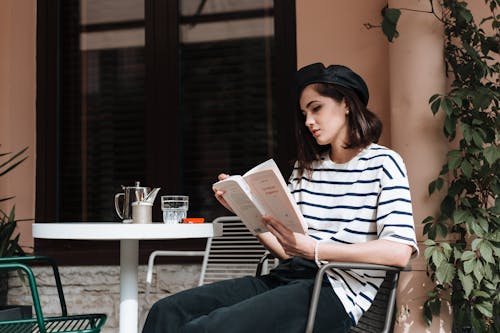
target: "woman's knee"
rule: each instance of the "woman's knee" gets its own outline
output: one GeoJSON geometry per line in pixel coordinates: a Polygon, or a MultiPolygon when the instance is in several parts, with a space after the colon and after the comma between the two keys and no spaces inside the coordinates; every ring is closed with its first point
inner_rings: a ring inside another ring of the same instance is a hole
{"type": "Polygon", "coordinates": [[[161,312],[166,311],[172,308],[175,308],[175,303],[176,303],[173,297],[175,295],[171,295],[171,296],[166,297],[159,300],[154,303],[150,310],[150,312],[161,312]]]}

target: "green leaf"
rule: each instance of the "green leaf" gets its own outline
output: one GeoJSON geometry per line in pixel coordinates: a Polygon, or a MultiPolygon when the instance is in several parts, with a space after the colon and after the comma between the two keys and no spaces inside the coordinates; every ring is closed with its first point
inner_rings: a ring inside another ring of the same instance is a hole
{"type": "Polygon", "coordinates": [[[484,323],[483,318],[479,316],[470,315],[469,317],[472,328],[471,332],[486,332],[486,329],[484,323]]]}
{"type": "Polygon", "coordinates": [[[435,251],[435,247],[433,246],[429,247],[427,247],[424,251],[424,255],[427,260],[432,257],[433,252],[435,251]]]}
{"type": "MultiPolygon", "coordinates": [[[[0,170],[0,176],[2,176],[6,174],[15,168],[29,157],[25,157],[20,160],[10,165],[6,168],[2,170],[0,170]]],[[[10,162],[15,156],[8,161],[6,163],[10,162]]],[[[0,166],[1,168],[3,165],[0,166]]]]}
{"type": "Polygon", "coordinates": [[[440,267],[440,266],[446,259],[444,254],[442,250],[440,249],[436,249],[436,250],[432,252],[432,261],[436,267],[440,267]]]}
{"type": "Polygon", "coordinates": [[[430,239],[435,239],[435,232],[431,231],[436,228],[434,226],[432,223],[426,223],[428,224],[424,224],[423,233],[423,235],[427,235],[430,239]],[[434,238],[433,236],[434,234],[434,238]]]}
{"type": "Polygon", "coordinates": [[[442,201],[440,207],[442,214],[446,216],[447,217],[451,217],[455,208],[455,203],[453,197],[452,197],[448,195],[442,201]]]}
{"type": "Polygon", "coordinates": [[[493,249],[491,245],[488,241],[484,240],[479,245],[479,251],[481,255],[482,258],[487,262],[491,263],[495,263],[495,260],[493,256],[493,249]]]}
{"type": "Polygon", "coordinates": [[[390,8],[386,7],[382,12],[383,18],[381,26],[383,32],[386,36],[389,42],[392,42],[394,38],[398,38],[399,34],[397,30],[397,23],[401,14],[401,10],[394,8],[390,8]]]}
{"type": "Polygon", "coordinates": [[[440,104],[441,109],[447,114],[445,115],[451,116],[453,112],[452,104],[448,98],[442,98],[440,104]]]}
{"type": "Polygon", "coordinates": [[[423,315],[427,325],[430,325],[433,316],[438,316],[440,312],[441,306],[441,300],[436,292],[433,292],[429,293],[428,298],[424,303],[423,308],[423,315]]]}
{"type": "Polygon", "coordinates": [[[431,222],[434,221],[434,217],[432,216],[427,216],[422,222],[422,224],[426,224],[431,222]]]}
{"type": "Polygon", "coordinates": [[[432,318],[433,316],[429,301],[425,301],[423,307],[423,316],[427,326],[430,326],[432,322],[432,318]]]}
{"type": "Polygon", "coordinates": [[[459,150],[455,150],[450,150],[447,155],[448,157],[448,166],[450,170],[452,170],[458,168],[462,162],[462,152],[459,150]]]}
{"type": "Polygon", "coordinates": [[[486,232],[489,232],[489,225],[487,220],[481,217],[479,217],[476,219],[476,223],[486,232]]]}
{"type": "Polygon", "coordinates": [[[473,17],[470,11],[464,8],[458,11],[459,15],[468,23],[472,21],[473,19],[473,17]]]}
{"type": "Polygon", "coordinates": [[[482,298],[489,299],[490,297],[490,295],[486,292],[482,290],[477,290],[477,289],[472,291],[472,295],[477,298],[482,298]]]}
{"type": "Polygon", "coordinates": [[[475,145],[479,148],[483,148],[484,142],[484,141],[481,135],[478,131],[473,131],[472,135],[472,139],[475,145]]]}
{"type": "Polygon", "coordinates": [[[474,303],[474,307],[481,313],[485,316],[489,318],[491,318],[493,315],[493,304],[490,302],[483,302],[475,304],[474,303]]]}
{"type": "Polygon", "coordinates": [[[439,94],[436,94],[432,95],[429,99],[428,103],[430,104],[439,99],[441,95],[439,94]]]}
{"type": "Polygon", "coordinates": [[[476,126],[481,125],[484,123],[481,119],[476,118],[472,120],[472,125],[476,126]]]}
{"type": "Polygon", "coordinates": [[[440,246],[443,250],[445,256],[448,261],[450,257],[453,250],[449,243],[443,242],[442,242],[441,241],[440,246]]]}
{"type": "Polygon", "coordinates": [[[475,253],[472,251],[464,251],[461,256],[460,259],[463,261],[467,261],[473,259],[475,257],[475,253]]]}
{"type": "Polygon", "coordinates": [[[451,263],[445,262],[444,261],[436,270],[436,278],[443,284],[447,283],[451,283],[455,275],[455,268],[451,263]]]}
{"type": "Polygon", "coordinates": [[[476,260],[474,265],[473,274],[477,281],[480,283],[484,276],[484,268],[482,263],[480,260],[476,260]]]}
{"type": "Polygon", "coordinates": [[[469,297],[470,294],[474,287],[474,283],[472,278],[470,275],[466,275],[460,270],[459,269],[458,274],[459,278],[465,293],[465,297],[469,297]]]}
{"type": "Polygon", "coordinates": [[[479,55],[477,52],[472,46],[467,43],[462,43],[463,46],[469,56],[477,62],[479,62],[480,64],[481,60],[479,55]]]}
{"type": "Polygon", "coordinates": [[[428,194],[431,195],[433,194],[436,188],[436,181],[433,181],[429,183],[428,188],[428,194]]]}
{"type": "MultiPolygon", "coordinates": [[[[491,266],[493,265],[484,265],[484,275],[485,279],[489,281],[493,280],[493,271],[491,266]]],[[[492,290],[497,290],[496,285],[491,287],[492,290]]],[[[485,282],[485,286],[488,287],[486,283],[485,282]]]]}
{"type": "Polygon", "coordinates": [[[462,162],[461,167],[461,169],[463,173],[467,178],[471,178],[472,173],[473,169],[473,168],[471,164],[468,160],[464,159],[462,162]]]}
{"type": "Polygon", "coordinates": [[[500,150],[497,146],[493,145],[491,145],[483,150],[484,157],[485,157],[489,165],[492,166],[500,157],[500,150]]]}
{"type": "MultiPolygon", "coordinates": [[[[500,196],[497,196],[496,201],[495,199],[495,204],[491,209],[491,211],[493,214],[500,215],[500,196]]],[[[500,186],[498,186],[499,184],[498,183],[496,187],[494,184],[494,193],[500,193],[500,186]]]]}
{"type": "Polygon", "coordinates": [[[436,244],[436,242],[435,241],[430,239],[427,239],[424,241],[424,245],[429,246],[435,246],[436,244]]]}
{"type": "Polygon", "coordinates": [[[441,103],[441,99],[439,98],[435,100],[431,103],[431,110],[434,116],[439,110],[439,108],[441,103]]]}
{"type": "Polygon", "coordinates": [[[484,237],[484,231],[478,223],[477,224],[475,220],[469,220],[471,221],[467,221],[467,223],[469,227],[469,229],[471,229],[473,234],[477,235],[479,237],[484,237]]]}
{"type": "Polygon", "coordinates": [[[436,230],[438,234],[442,237],[446,237],[448,233],[448,228],[442,223],[437,223],[436,226],[436,230]]]}
{"type": "Polygon", "coordinates": [[[455,104],[457,108],[460,108],[462,105],[462,97],[458,95],[450,95],[449,97],[454,104],[455,104]]]}
{"type": "Polygon", "coordinates": [[[456,246],[453,248],[454,254],[453,253],[454,257],[455,258],[461,258],[463,252],[456,246]]]}
{"type": "Polygon", "coordinates": [[[467,217],[469,214],[469,212],[464,210],[458,209],[453,212],[453,218],[454,224],[458,224],[463,223],[466,221],[467,217]]]}
{"type": "Polygon", "coordinates": [[[465,274],[470,274],[473,270],[475,266],[475,263],[476,259],[471,259],[473,260],[468,260],[463,262],[464,270],[465,274]]]}
{"type": "Polygon", "coordinates": [[[443,186],[444,183],[443,178],[439,177],[436,180],[436,186],[437,190],[441,190],[443,186]]]}
{"type": "Polygon", "coordinates": [[[477,250],[479,246],[482,241],[482,239],[480,238],[476,238],[472,241],[471,246],[472,250],[475,251],[477,250]]]}
{"type": "Polygon", "coordinates": [[[444,132],[447,137],[451,140],[455,137],[456,131],[456,125],[457,119],[452,115],[445,117],[444,130],[444,132]]]}

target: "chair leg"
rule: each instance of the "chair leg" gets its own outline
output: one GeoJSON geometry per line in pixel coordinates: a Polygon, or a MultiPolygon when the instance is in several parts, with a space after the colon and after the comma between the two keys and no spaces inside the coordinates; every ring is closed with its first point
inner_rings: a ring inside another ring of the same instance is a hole
{"type": "Polygon", "coordinates": [[[383,333],[389,333],[392,327],[395,307],[397,290],[396,286],[397,286],[399,278],[399,271],[398,273],[397,271],[393,273],[393,277],[391,283],[391,289],[387,305],[387,312],[385,320],[384,328],[382,332],[383,333]]]}
{"type": "Polygon", "coordinates": [[[316,275],[315,280],[311,301],[306,329],[305,333],[312,333],[314,325],[319,297],[321,291],[322,281],[326,270],[331,269],[327,264],[320,269],[316,275]]]}

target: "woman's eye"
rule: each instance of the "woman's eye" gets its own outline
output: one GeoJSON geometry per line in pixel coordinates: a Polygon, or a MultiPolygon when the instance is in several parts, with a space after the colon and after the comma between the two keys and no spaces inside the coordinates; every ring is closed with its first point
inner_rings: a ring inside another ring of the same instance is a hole
{"type": "Polygon", "coordinates": [[[316,105],[318,106],[314,106],[312,110],[313,112],[317,112],[321,109],[321,105],[316,105]]]}

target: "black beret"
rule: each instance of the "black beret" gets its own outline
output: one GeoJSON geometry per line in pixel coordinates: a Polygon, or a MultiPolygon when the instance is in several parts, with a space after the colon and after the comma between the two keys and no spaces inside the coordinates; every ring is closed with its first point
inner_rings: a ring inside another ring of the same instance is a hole
{"type": "Polygon", "coordinates": [[[365,82],[361,77],[346,66],[338,65],[331,65],[326,67],[321,63],[314,63],[301,68],[296,72],[296,83],[298,94],[308,85],[314,83],[329,83],[338,85],[354,91],[365,106],[368,104],[369,95],[368,88],[365,82]]]}

